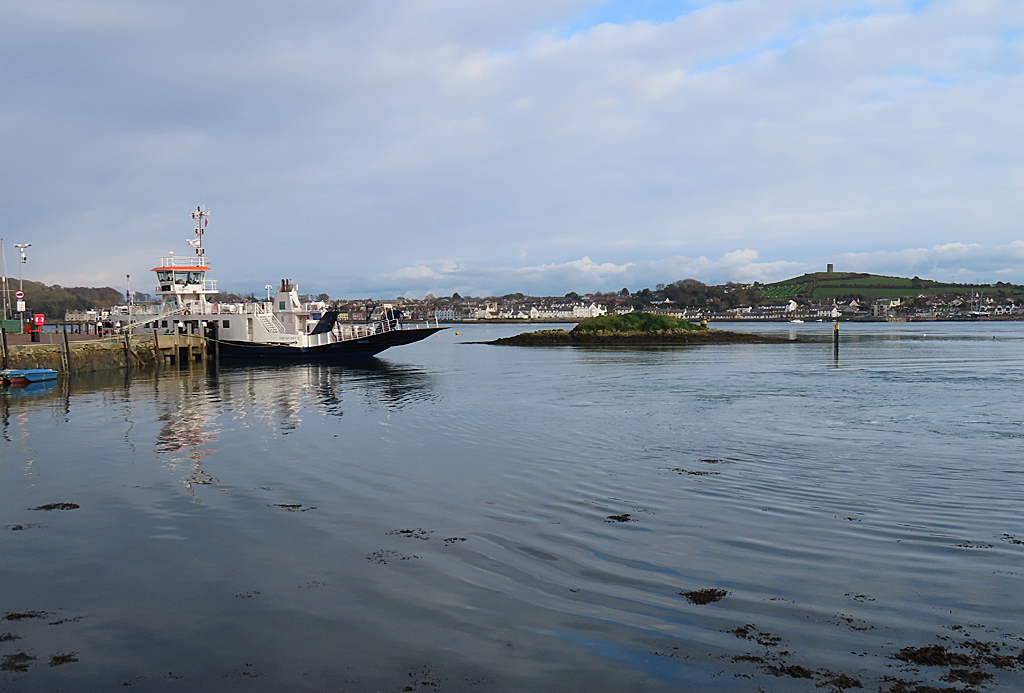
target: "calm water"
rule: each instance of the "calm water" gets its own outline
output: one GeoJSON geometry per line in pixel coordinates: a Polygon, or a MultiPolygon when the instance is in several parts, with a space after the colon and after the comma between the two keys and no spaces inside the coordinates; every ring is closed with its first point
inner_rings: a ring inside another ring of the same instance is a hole
{"type": "MultiPolygon", "coordinates": [[[[889,690],[891,677],[949,687],[950,667],[916,666],[891,658],[901,648],[940,644],[955,652],[979,653],[968,639],[1015,655],[1024,642],[1024,538],[1024,409],[1024,324],[843,325],[845,344],[837,365],[828,343],[629,350],[530,349],[459,344],[519,332],[518,326],[461,326],[360,366],[304,365],[81,378],[40,394],[4,394],[0,467],[0,619],[0,691],[271,691],[841,691],[853,678],[869,690],[889,690]],[[694,605],[681,592],[724,589],[721,601],[694,605]],[[78,503],[73,510],[32,510],[51,503],[78,503]]],[[[960,669],[980,671],[989,690],[1024,689],[1022,670],[975,662],[960,669]]],[[[739,327],[829,337],[830,323],[739,327]]]]}

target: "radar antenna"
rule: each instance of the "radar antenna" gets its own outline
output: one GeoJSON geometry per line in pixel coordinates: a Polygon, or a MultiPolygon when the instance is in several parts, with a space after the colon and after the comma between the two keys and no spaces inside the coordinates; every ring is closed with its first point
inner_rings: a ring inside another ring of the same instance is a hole
{"type": "Polygon", "coordinates": [[[205,250],[202,246],[202,237],[204,233],[204,229],[208,221],[204,219],[209,216],[209,208],[197,207],[191,214],[192,218],[196,220],[196,225],[194,230],[196,238],[187,242],[195,248],[196,255],[201,257],[205,255],[205,250]]]}

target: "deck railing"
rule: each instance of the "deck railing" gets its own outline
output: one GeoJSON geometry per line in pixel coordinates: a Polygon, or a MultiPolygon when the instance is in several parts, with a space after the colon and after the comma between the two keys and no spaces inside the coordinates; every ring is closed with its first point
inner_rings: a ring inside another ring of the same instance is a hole
{"type": "Polygon", "coordinates": [[[198,257],[166,257],[160,259],[160,267],[209,267],[208,261],[204,258],[198,257]]]}

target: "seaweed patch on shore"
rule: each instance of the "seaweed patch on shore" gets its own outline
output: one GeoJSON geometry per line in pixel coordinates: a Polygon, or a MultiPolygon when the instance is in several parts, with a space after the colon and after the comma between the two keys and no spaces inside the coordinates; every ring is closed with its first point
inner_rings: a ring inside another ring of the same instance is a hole
{"type": "Polygon", "coordinates": [[[36,657],[25,652],[16,652],[16,653],[5,655],[0,660],[0,671],[9,672],[22,673],[27,672],[29,665],[36,660],[36,657]]]}
{"type": "Polygon", "coordinates": [[[78,662],[79,661],[77,652],[51,655],[49,663],[50,668],[70,663],[78,662]]]}
{"type": "Polygon", "coordinates": [[[668,468],[668,470],[677,474],[682,475],[684,474],[694,476],[702,476],[719,475],[722,473],[717,471],[697,470],[690,470],[680,467],[675,468],[668,468]]]}
{"type": "Polygon", "coordinates": [[[690,603],[697,605],[704,605],[720,601],[730,593],[726,590],[714,588],[706,588],[692,591],[679,592],[680,595],[685,597],[690,603]]]}
{"type": "MultiPolygon", "coordinates": [[[[828,669],[812,669],[804,665],[790,662],[788,658],[793,654],[789,651],[781,649],[782,637],[760,630],[753,624],[747,624],[725,631],[741,639],[752,641],[764,648],[761,654],[748,653],[734,656],[730,660],[736,664],[751,664],[765,674],[778,678],[788,678],[814,680],[816,688],[826,688],[833,693],[840,693],[848,689],[863,688],[863,682],[858,678],[846,673],[832,671],[828,669]]],[[[746,675],[737,674],[737,677],[750,678],[746,675]]]]}
{"type": "Polygon", "coordinates": [[[81,507],[75,503],[61,502],[59,503],[53,503],[39,506],[31,509],[32,510],[48,511],[57,510],[69,510],[78,509],[81,507]]]}
{"type": "MultiPolygon", "coordinates": [[[[962,625],[950,625],[948,629],[964,637],[956,639],[937,635],[939,641],[921,645],[908,645],[876,656],[896,662],[888,667],[897,667],[908,675],[901,676],[883,673],[875,669],[873,675],[866,670],[841,672],[808,666],[806,662],[793,661],[797,656],[784,647],[783,639],[779,636],[759,629],[753,624],[746,624],[724,631],[742,640],[753,642],[760,646],[760,650],[733,655],[731,659],[732,664],[752,666],[766,676],[813,680],[815,687],[837,692],[864,687],[873,683],[865,678],[872,677],[882,693],[977,693],[979,687],[999,686],[1001,672],[1024,672],[1024,648],[1019,647],[1024,638],[986,628],[981,624],[969,624],[971,629],[983,629],[1003,636],[999,643],[972,639],[962,625]]],[[[857,618],[842,616],[830,622],[849,626],[857,632],[874,628],[857,618]]],[[[850,653],[862,657],[872,656],[866,651],[850,653]]],[[[736,673],[736,678],[751,678],[750,674],[736,673]]]]}
{"type": "Polygon", "coordinates": [[[405,555],[398,551],[386,549],[382,549],[371,553],[366,556],[366,559],[371,562],[383,565],[391,561],[418,559],[418,555],[405,555]]]}
{"type": "Polygon", "coordinates": [[[401,690],[406,692],[427,690],[428,691],[437,691],[441,690],[442,679],[433,672],[427,665],[410,670],[407,674],[408,682],[401,690]]]}
{"type": "Polygon", "coordinates": [[[837,614],[834,619],[827,621],[833,625],[844,626],[851,630],[861,632],[875,629],[874,625],[869,624],[865,621],[846,614],[837,614]]]}
{"type": "Polygon", "coordinates": [[[246,663],[237,667],[230,672],[223,675],[223,678],[234,678],[253,679],[262,677],[265,675],[251,663],[246,663]]]}
{"type": "Polygon", "coordinates": [[[978,670],[988,666],[998,669],[1009,670],[1024,670],[1024,648],[1011,648],[1006,643],[986,642],[970,639],[958,642],[943,637],[952,644],[948,646],[935,643],[919,647],[905,647],[893,654],[891,658],[916,666],[948,667],[961,669],[967,667],[978,670]]]}
{"type": "Polygon", "coordinates": [[[390,535],[401,536],[407,538],[413,538],[423,540],[429,540],[432,532],[419,527],[411,529],[395,529],[388,532],[385,534],[390,535]]]}
{"type": "Polygon", "coordinates": [[[27,611],[25,612],[8,612],[3,616],[3,620],[12,621],[19,621],[29,619],[41,619],[54,614],[52,612],[42,611],[27,611]]]}

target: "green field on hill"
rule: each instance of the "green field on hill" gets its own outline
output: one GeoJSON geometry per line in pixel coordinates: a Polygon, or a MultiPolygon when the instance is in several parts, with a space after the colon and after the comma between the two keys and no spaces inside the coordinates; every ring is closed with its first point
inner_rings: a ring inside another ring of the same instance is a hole
{"type": "Polygon", "coordinates": [[[798,296],[810,299],[831,299],[843,297],[859,297],[868,299],[885,298],[908,298],[923,294],[967,294],[971,293],[992,294],[1017,294],[1024,293],[1024,287],[1009,285],[972,285],[943,283],[930,280],[858,273],[821,272],[804,275],[760,287],[764,299],[794,298],[798,296]]]}

